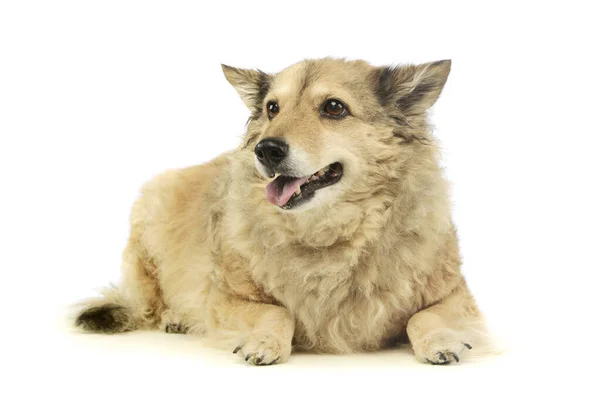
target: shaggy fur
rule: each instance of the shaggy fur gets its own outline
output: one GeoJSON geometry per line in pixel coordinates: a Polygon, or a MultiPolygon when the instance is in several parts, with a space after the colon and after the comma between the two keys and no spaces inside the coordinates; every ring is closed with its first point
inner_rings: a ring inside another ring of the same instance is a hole
{"type": "Polygon", "coordinates": [[[202,334],[225,341],[249,363],[261,365],[287,361],[293,349],[340,353],[373,350],[392,345],[408,336],[418,361],[442,364],[459,361],[459,355],[476,344],[483,320],[462,276],[456,232],[451,219],[448,187],[438,162],[439,150],[426,124],[426,113],[440,95],[450,70],[450,61],[392,67],[374,67],[365,62],[328,59],[302,61],[275,75],[223,66],[225,75],[252,112],[246,134],[239,148],[203,165],[165,173],[146,184],[132,211],[130,239],[123,254],[123,283],[104,292],[102,298],[86,302],[75,323],[83,329],[103,333],[148,328],[202,334]],[[265,188],[269,180],[255,159],[254,146],[264,138],[279,138],[288,143],[296,172],[309,175],[336,161],[343,165],[343,178],[336,184],[318,191],[313,199],[297,209],[286,211],[266,201],[265,188]],[[339,120],[324,118],[319,111],[325,99],[337,98],[346,104],[351,115],[339,120]],[[265,104],[277,100],[281,111],[269,120],[265,104]]]}

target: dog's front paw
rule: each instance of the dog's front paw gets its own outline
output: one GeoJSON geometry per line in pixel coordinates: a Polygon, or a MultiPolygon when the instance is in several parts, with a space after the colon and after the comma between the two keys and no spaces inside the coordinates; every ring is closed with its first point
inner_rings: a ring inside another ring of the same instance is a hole
{"type": "Polygon", "coordinates": [[[267,334],[268,335],[251,335],[240,345],[232,352],[235,354],[240,354],[249,364],[256,365],[272,365],[272,364],[285,362],[289,357],[291,353],[291,343],[284,343],[275,337],[267,334]]]}
{"type": "Polygon", "coordinates": [[[413,348],[416,358],[422,362],[437,365],[444,365],[460,361],[460,356],[465,349],[470,350],[472,347],[469,340],[458,332],[450,329],[437,329],[427,335],[422,339],[412,343],[413,348]]]}

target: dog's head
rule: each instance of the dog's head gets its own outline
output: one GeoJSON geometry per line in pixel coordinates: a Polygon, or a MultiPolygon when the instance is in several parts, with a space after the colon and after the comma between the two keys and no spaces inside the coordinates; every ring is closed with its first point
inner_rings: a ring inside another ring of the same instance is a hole
{"type": "Polygon", "coordinates": [[[256,168],[265,179],[265,198],[275,207],[285,210],[302,211],[325,204],[331,204],[341,201],[359,201],[388,186],[400,178],[402,165],[415,156],[418,146],[426,146],[430,140],[425,121],[425,113],[436,101],[445,83],[450,70],[450,60],[425,64],[390,67],[374,67],[363,61],[348,61],[327,58],[318,60],[306,60],[275,74],[223,66],[226,78],[233,85],[252,112],[242,150],[252,152],[256,168]]]}

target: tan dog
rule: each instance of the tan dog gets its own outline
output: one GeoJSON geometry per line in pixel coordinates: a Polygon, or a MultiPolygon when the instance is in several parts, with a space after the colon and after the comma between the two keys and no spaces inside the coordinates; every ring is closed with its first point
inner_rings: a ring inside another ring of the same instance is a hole
{"type": "Polygon", "coordinates": [[[223,66],[224,73],[252,112],[242,146],[206,164],[165,173],[148,183],[132,209],[130,238],[123,255],[123,283],[106,290],[102,298],[86,302],[75,323],[86,331],[113,333],[145,328],[204,334],[227,342],[251,364],[261,365],[287,361],[293,348],[324,352],[345,353],[377,349],[397,343],[408,336],[418,360],[439,365],[457,361],[464,350],[471,348],[484,322],[461,274],[456,232],[451,219],[448,189],[438,162],[438,147],[426,124],[426,113],[440,95],[450,70],[450,60],[414,66],[374,67],[365,62],[328,59],[302,61],[275,75],[223,66]]]}

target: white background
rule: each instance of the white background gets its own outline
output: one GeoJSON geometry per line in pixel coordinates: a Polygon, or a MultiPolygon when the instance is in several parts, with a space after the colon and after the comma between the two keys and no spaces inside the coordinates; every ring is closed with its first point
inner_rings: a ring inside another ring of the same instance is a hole
{"type": "Polygon", "coordinates": [[[599,241],[599,130],[596,117],[599,104],[598,15],[590,2],[491,3],[338,1],[214,3],[163,1],[21,1],[0,2],[0,186],[1,350],[3,398],[40,398],[49,394],[67,398],[207,398],[252,397],[347,398],[369,397],[468,398],[574,393],[574,398],[592,397],[598,392],[590,385],[600,352],[597,345],[599,241]],[[444,368],[419,365],[407,350],[350,356],[293,356],[287,365],[253,369],[231,354],[208,348],[197,338],[151,332],[106,337],[72,333],[64,322],[64,307],[119,279],[120,255],[127,236],[129,208],[143,183],[164,169],[201,163],[236,145],[249,112],[223,77],[219,63],[277,71],[303,58],[329,56],[366,59],[375,65],[453,59],[451,78],[432,114],[436,134],[442,140],[448,177],[453,183],[454,216],[461,238],[465,276],[494,329],[508,345],[505,355],[444,368]]]}

